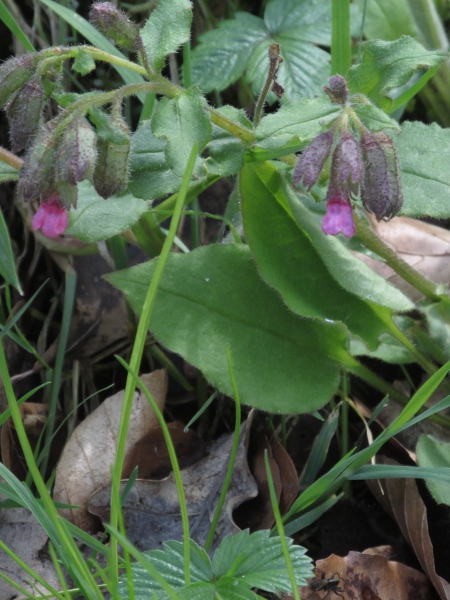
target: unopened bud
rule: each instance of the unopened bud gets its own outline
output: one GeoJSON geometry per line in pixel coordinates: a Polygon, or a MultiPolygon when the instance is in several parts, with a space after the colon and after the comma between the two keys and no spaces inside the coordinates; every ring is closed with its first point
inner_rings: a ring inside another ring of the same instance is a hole
{"type": "Polygon", "coordinates": [[[347,100],[348,96],[348,91],[346,79],[340,75],[334,75],[328,79],[329,87],[324,85],[323,90],[329,97],[332,102],[339,104],[345,104],[347,100]]]}
{"type": "Polygon", "coordinates": [[[361,137],[361,145],[365,167],[365,175],[361,191],[361,199],[365,208],[370,212],[374,213],[378,221],[385,219],[389,219],[399,211],[403,202],[397,156],[392,139],[384,133],[376,134],[367,131],[361,137]]]}
{"type": "Polygon", "coordinates": [[[107,37],[111,39],[118,47],[129,50],[136,50],[140,41],[139,29],[123,12],[108,2],[98,2],[93,4],[90,14],[90,22],[107,37]]]}
{"type": "Polygon", "coordinates": [[[330,153],[333,142],[333,132],[329,130],[318,135],[309,145],[304,151],[300,157],[294,170],[293,180],[296,187],[302,180],[303,186],[309,191],[317,181],[327,159],[330,153]]]}
{"type": "Polygon", "coordinates": [[[127,188],[128,182],[129,160],[131,144],[131,136],[128,128],[125,122],[117,116],[110,121],[114,128],[111,134],[105,135],[106,130],[98,138],[98,158],[97,165],[94,172],[94,185],[98,193],[105,199],[122,192],[127,188]]]}
{"type": "Polygon", "coordinates": [[[18,186],[18,192],[25,201],[30,201],[36,199],[39,195],[52,187],[54,179],[54,167],[56,151],[56,142],[48,127],[47,127],[35,136],[33,145],[28,151],[24,158],[24,163],[20,173],[20,178],[18,186]]]}
{"type": "Polygon", "coordinates": [[[5,104],[12,95],[30,79],[34,72],[40,57],[37,52],[32,54],[26,54],[9,59],[0,65],[0,109],[5,104]]]}
{"type": "Polygon", "coordinates": [[[38,130],[41,124],[41,118],[43,109],[45,102],[44,90],[40,79],[36,77],[32,77],[15,95],[8,104],[6,108],[6,112],[9,123],[12,149],[13,152],[19,152],[29,146],[31,140],[38,130]]]}
{"type": "Polygon", "coordinates": [[[360,146],[353,136],[347,132],[342,135],[333,153],[331,169],[330,182],[334,189],[347,193],[349,192],[356,193],[363,176],[364,170],[360,146]]]}
{"type": "Polygon", "coordinates": [[[56,161],[56,179],[73,185],[84,179],[92,177],[96,163],[97,153],[96,140],[97,136],[94,130],[85,119],[80,118],[74,120],[66,129],[58,149],[56,161]]]}

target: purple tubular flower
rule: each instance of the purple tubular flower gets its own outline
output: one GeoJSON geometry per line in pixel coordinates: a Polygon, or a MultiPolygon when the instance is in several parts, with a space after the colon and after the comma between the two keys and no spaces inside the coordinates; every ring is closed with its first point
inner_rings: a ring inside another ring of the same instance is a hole
{"type": "Polygon", "coordinates": [[[322,231],[328,235],[337,235],[342,232],[348,239],[356,233],[356,229],[353,217],[352,207],[348,195],[347,197],[339,194],[331,194],[328,200],[327,206],[327,210],[322,222],[322,231]]]}
{"type": "Polygon", "coordinates": [[[317,181],[327,159],[330,153],[333,142],[333,132],[329,130],[318,135],[309,145],[300,157],[294,170],[293,180],[296,187],[302,181],[305,188],[309,191],[317,181]]]}
{"type": "Polygon", "coordinates": [[[32,220],[32,227],[34,231],[41,229],[44,235],[50,238],[53,238],[64,233],[68,225],[68,216],[66,208],[60,204],[58,197],[54,195],[47,201],[41,203],[39,208],[32,220]]]}

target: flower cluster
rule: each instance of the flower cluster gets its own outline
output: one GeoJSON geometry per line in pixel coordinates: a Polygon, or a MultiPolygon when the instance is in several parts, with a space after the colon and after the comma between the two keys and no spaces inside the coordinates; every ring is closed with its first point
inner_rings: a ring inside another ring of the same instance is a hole
{"type": "MultiPolygon", "coordinates": [[[[308,191],[316,184],[329,156],[331,156],[330,178],[326,197],[327,209],[322,225],[323,232],[331,236],[342,232],[348,239],[356,233],[352,210],[351,198],[359,193],[363,206],[379,220],[392,218],[400,210],[403,203],[397,154],[393,141],[385,132],[371,132],[358,122],[359,136],[350,131],[345,113],[343,118],[337,119],[330,129],[318,135],[303,152],[294,170],[294,185],[301,183],[308,191]]],[[[334,102],[344,105],[347,101],[348,94],[345,79],[341,76],[337,75],[329,79],[330,86],[323,89],[334,102]]]]}

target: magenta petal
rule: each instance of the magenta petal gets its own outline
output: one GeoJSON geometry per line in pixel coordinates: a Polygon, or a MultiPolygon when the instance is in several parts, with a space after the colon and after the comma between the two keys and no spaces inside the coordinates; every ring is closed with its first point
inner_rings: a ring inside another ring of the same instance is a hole
{"type": "Polygon", "coordinates": [[[328,202],[327,211],[322,222],[322,231],[328,235],[336,235],[341,232],[348,238],[352,237],[356,232],[356,229],[353,218],[352,208],[350,202],[339,197],[332,197],[328,202]]]}
{"type": "Polygon", "coordinates": [[[43,202],[34,216],[32,220],[32,226],[33,230],[42,229],[43,234],[50,238],[53,238],[64,233],[68,225],[68,216],[66,208],[61,204],[56,196],[52,196],[47,202],[43,202]]]}

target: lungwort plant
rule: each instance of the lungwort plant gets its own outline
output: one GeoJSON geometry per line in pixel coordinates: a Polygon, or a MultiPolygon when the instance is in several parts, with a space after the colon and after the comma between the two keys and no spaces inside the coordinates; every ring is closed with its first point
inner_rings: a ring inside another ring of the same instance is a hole
{"type": "MultiPolygon", "coordinates": [[[[446,50],[429,50],[407,35],[393,41],[371,40],[362,46],[360,59],[351,67],[349,3],[324,0],[268,0],[262,18],[241,13],[204,35],[190,57],[191,3],[187,0],[160,0],[141,29],[110,2],[93,3],[90,25],[53,0],[40,1],[79,30],[95,45],[50,47],[9,59],[0,66],[0,103],[8,118],[13,152],[1,151],[1,181],[18,180],[15,201],[27,225],[46,248],[63,254],[87,254],[130,241],[139,245],[150,260],[138,266],[113,273],[106,278],[125,295],[134,312],[142,314],[130,365],[113,482],[111,528],[118,537],[120,477],[131,401],[148,328],[159,343],[198,368],[216,389],[253,407],[281,414],[312,412],[324,406],[340,389],[343,373],[350,373],[405,405],[409,399],[365,366],[362,357],[373,356],[391,363],[417,363],[438,385],[446,373],[435,368],[450,358],[449,295],[405,263],[371,231],[370,220],[387,220],[397,215],[442,218],[450,217],[449,131],[436,126],[393,119],[448,59],[446,50]],[[170,252],[182,211],[199,216],[189,208],[199,194],[224,177],[232,179],[234,188],[224,221],[230,231],[218,243],[178,253],[170,252]],[[75,76],[87,76],[102,62],[115,68],[125,83],[113,90],[76,93],[65,90],[63,72],[69,65],[75,76]],[[215,108],[204,94],[223,89],[243,75],[258,95],[252,115],[232,105],[215,108]],[[352,252],[354,248],[382,259],[425,298],[419,306],[367,266],[352,252]],[[183,87],[165,77],[167,57],[184,47],[183,87]],[[132,96],[143,105],[137,128],[124,118],[124,102],[132,96]],[[229,375],[227,346],[233,359],[234,387],[229,375]],[[160,225],[172,214],[169,233],[160,225]],[[322,48],[331,44],[331,56],[322,48]]],[[[212,563],[203,550],[192,545],[193,567],[206,587],[197,597],[210,597],[212,581],[239,576],[235,598],[247,597],[256,580],[246,578],[245,564],[254,567],[262,537],[242,535],[223,544],[246,546],[231,566],[217,552],[212,563]]],[[[329,487],[328,497],[371,458],[373,451],[345,457],[331,474],[299,500],[289,517],[313,505],[329,487]]],[[[7,283],[20,289],[5,224],[2,219],[0,270],[7,283]]],[[[181,545],[164,548],[174,565],[180,561],[181,545]]],[[[424,402],[419,399],[398,426],[405,426],[424,402]]],[[[118,564],[117,537],[112,536],[111,563],[118,564]]],[[[286,587],[261,585],[270,591],[285,591],[286,587]]],[[[278,566],[279,555],[268,557],[278,566]]]]}

